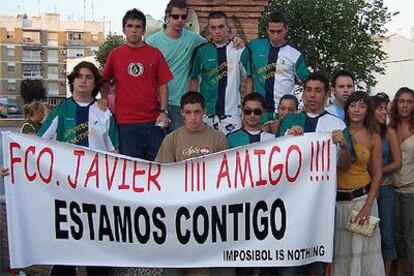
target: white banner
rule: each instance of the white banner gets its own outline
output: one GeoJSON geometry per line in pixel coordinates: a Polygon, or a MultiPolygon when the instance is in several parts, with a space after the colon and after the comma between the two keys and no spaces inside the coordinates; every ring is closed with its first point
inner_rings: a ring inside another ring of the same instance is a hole
{"type": "Polygon", "coordinates": [[[319,261],[328,262],[332,261],[336,183],[336,150],[328,134],[311,134],[300,137],[284,137],[174,164],[162,165],[42,139],[17,133],[3,132],[4,163],[10,170],[10,175],[5,178],[10,258],[12,268],[26,267],[35,264],[54,264],[147,267],[216,267],[294,266],[319,261]]]}

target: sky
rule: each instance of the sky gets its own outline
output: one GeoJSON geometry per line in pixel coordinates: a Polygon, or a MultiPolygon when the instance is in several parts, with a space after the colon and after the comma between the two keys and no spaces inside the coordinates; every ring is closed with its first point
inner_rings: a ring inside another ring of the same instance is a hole
{"type": "MultiPolygon", "coordinates": [[[[5,14],[14,15],[19,14],[37,15],[48,12],[57,12],[61,14],[61,18],[65,20],[71,19],[78,20],[82,20],[85,16],[87,20],[94,20],[105,21],[105,33],[111,32],[121,34],[122,17],[127,10],[135,7],[142,10],[145,14],[149,14],[156,19],[162,19],[166,5],[169,0],[72,0],[0,0],[0,14],[5,14]]],[[[392,14],[399,13],[393,16],[392,20],[387,26],[389,34],[398,33],[410,39],[414,34],[414,0],[384,0],[385,5],[387,6],[392,14]]]]}

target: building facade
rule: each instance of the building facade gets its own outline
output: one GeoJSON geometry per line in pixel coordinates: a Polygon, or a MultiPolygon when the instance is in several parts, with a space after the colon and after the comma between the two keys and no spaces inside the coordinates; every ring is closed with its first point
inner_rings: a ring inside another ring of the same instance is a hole
{"type": "Polygon", "coordinates": [[[43,81],[49,102],[53,103],[66,95],[66,67],[67,59],[77,58],[85,56],[92,56],[94,51],[104,42],[104,22],[90,21],[62,21],[59,14],[50,13],[39,16],[31,16],[21,15],[17,16],[0,15],[0,97],[20,101],[20,83],[24,80],[39,79],[43,81]]]}
{"type": "Polygon", "coordinates": [[[378,82],[375,87],[371,87],[371,94],[373,95],[379,92],[384,92],[388,94],[392,100],[397,90],[401,87],[408,87],[414,90],[414,79],[412,75],[414,71],[414,36],[410,39],[407,38],[398,34],[395,34],[381,39],[383,49],[387,54],[387,59],[382,63],[385,67],[385,74],[381,75],[379,74],[375,74],[376,79],[378,82]]]}

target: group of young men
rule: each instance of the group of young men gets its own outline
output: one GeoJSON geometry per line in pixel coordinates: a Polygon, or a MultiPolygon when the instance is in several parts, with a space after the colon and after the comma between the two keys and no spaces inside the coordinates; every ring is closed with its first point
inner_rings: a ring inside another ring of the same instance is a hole
{"type": "MultiPolygon", "coordinates": [[[[305,132],[330,131],[339,149],[338,156],[340,166],[348,166],[351,162],[351,142],[343,118],[343,106],[347,98],[354,90],[354,77],[349,72],[339,71],[331,81],[336,102],[325,110],[325,105],[330,94],[329,81],[322,75],[308,72],[303,55],[293,44],[285,40],[288,29],[284,15],[278,12],[271,13],[265,22],[267,37],[254,39],[245,46],[240,38],[231,34],[225,12],[212,12],[208,20],[209,40],[184,28],[188,10],[184,0],[171,0],[166,9],[166,28],[143,39],[146,27],[145,15],[137,9],[128,10],[123,19],[123,32],[126,37],[126,44],[111,51],[101,75],[92,63],[81,62],[68,77],[72,96],[53,110],[39,132],[39,136],[102,150],[119,152],[129,156],[159,162],[175,162],[228,149],[285,135],[299,135],[305,132]],[[115,119],[109,110],[105,110],[105,104],[110,88],[110,82],[115,83],[115,119]],[[298,113],[298,101],[293,94],[296,81],[303,82],[303,94],[304,110],[298,113]],[[246,78],[244,94],[240,91],[240,74],[246,78]],[[94,99],[100,90],[103,99],[99,103],[94,99]]],[[[292,272],[324,273],[324,265],[316,263],[292,272]]]]}

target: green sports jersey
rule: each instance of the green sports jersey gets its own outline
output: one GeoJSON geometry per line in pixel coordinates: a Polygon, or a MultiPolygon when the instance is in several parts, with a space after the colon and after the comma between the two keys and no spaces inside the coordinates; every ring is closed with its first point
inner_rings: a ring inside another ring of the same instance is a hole
{"type": "Polygon", "coordinates": [[[240,129],[231,133],[227,135],[227,138],[229,145],[230,148],[233,148],[250,144],[252,143],[264,141],[275,138],[275,135],[273,134],[261,131],[257,131],[256,133],[252,133],[248,131],[243,128],[240,129]]]}
{"type": "Polygon", "coordinates": [[[191,75],[193,79],[201,78],[200,87],[200,91],[206,99],[206,111],[207,115],[240,115],[240,71],[245,76],[251,76],[249,57],[249,51],[245,48],[241,49],[237,49],[232,41],[225,45],[219,48],[213,43],[202,45],[196,49],[193,57],[191,75]]]}
{"type": "Polygon", "coordinates": [[[73,100],[73,98],[68,98],[52,110],[45,122],[40,129],[37,135],[43,138],[55,140],[106,151],[113,151],[119,147],[117,126],[110,110],[102,111],[95,100],[87,105],[80,105],[73,100]]]}
{"type": "Polygon", "coordinates": [[[285,43],[275,48],[267,38],[256,38],[246,45],[250,52],[255,91],[265,97],[266,103],[266,110],[273,112],[277,109],[278,104],[281,97],[286,94],[293,94],[295,85],[295,80],[302,81],[306,79],[309,74],[304,58],[300,51],[290,42],[285,43]]]}

